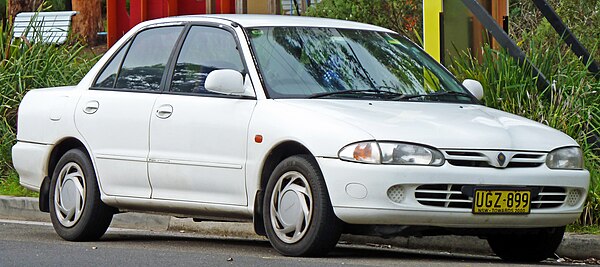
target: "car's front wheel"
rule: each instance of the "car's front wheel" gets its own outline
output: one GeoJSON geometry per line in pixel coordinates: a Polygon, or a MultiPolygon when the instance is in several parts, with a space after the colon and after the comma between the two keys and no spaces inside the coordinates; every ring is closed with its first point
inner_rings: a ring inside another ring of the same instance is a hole
{"type": "Polygon", "coordinates": [[[266,192],[263,203],[263,219],[268,238],[275,249],[285,256],[317,256],[327,254],[336,244],[341,234],[341,222],[335,215],[332,208],[323,176],[316,162],[310,155],[297,155],[288,158],[279,163],[271,175],[266,188],[266,192]]]}
{"type": "Polygon", "coordinates": [[[50,212],[51,220],[55,230],[63,239],[71,241],[89,241],[99,239],[106,231],[112,219],[113,213],[113,209],[105,204],[100,200],[100,195],[95,173],[91,162],[86,153],[79,149],[73,149],[66,152],[58,162],[52,176],[50,191],[50,212]]]}
{"type": "Polygon", "coordinates": [[[538,262],[546,259],[552,256],[559,246],[563,238],[565,227],[561,227],[536,229],[529,233],[520,233],[496,235],[489,236],[487,240],[491,248],[495,254],[504,260],[515,262],[538,262]]]}

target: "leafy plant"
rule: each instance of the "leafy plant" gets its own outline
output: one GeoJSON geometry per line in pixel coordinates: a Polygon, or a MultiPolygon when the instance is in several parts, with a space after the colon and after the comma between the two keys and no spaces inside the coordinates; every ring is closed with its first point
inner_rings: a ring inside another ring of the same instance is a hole
{"type": "Polygon", "coordinates": [[[324,0],[319,3],[310,7],[307,12],[308,16],[322,17],[355,21],[378,25],[395,31],[410,37],[415,41],[417,38],[417,33],[421,31],[422,19],[422,1],[418,0],[356,0],[352,1],[342,0],[324,0]]]}
{"type": "MultiPolygon", "coordinates": [[[[65,10],[67,6],[67,2],[72,1],[70,0],[45,0],[42,5],[43,6],[45,11],[60,11],[65,10]]],[[[0,0],[0,21],[6,23],[6,16],[7,12],[8,0],[0,0]]],[[[35,10],[31,10],[29,11],[33,11],[35,10]]]]}
{"type": "MultiPolygon", "coordinates": [[[[41,88],[75,84],[83,77],[96,61],[97,57],[90,58],[83,53],[85,47],[77,43],[70,45],[61,46],[41,43],[22,37],[13,38],[11,34],[11,25],[0,24],[0,74],[0,130],[0,175],[11,173],[12,167],[10,150],[15,141],[16,117],[19,103],[27,91],[36,88],[41,88]]],[[[14,182],[9,185],[16,185],[14,182]]]]}
{"type": "MultiPolygon", "coordinates": [[[[586,46],[597,60],[600,59],[600,52],[597,48],[600,35],[600,1],[576,0],[563,1],[557,0],[547,0],[548,4],[553,8],[578,39],[586,46]]],[[[546,40],[548,45],[555,45],[559,42],[560,37],[542,15],[540,11],[535,8],[532,0],[515,0],[510,2],[510,27],[512,37],[519,43],[525,42],[529,39],[533,37],[546,40]]],[[[565,46],[562,46],[563,51],[569,49],[565,46]]]]}

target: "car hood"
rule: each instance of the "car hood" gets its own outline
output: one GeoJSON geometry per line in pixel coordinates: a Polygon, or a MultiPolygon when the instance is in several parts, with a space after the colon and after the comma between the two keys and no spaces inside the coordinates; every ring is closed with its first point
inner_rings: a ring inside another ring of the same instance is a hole
{"type": "Polygon", "coordinates": [[[577,146],[576,142],[564,133],[539,123],[511,114],[479,105],[446,103],[416,102],[383,101],[334,100],[320,99],[288,99],[277,101],[305,110],[317,120],[324,115],[344,122],[366,131],[376,140],[383,141],[398,141],[423,144],[443,149],[475,149],[549,151],[559,147],[570,146],[577,146]]]}

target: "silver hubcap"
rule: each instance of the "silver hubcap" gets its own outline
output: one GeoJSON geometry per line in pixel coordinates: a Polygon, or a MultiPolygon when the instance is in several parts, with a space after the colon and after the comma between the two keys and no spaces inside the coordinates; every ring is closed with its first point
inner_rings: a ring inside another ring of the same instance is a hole
{"type": "Polygon", "coordinates": [[[288,243],[294,243],[300,240],[307,232],[312,215],[313,207],[313,200],[311,190],[308,182],[304,176],[300,173],[295,171],[290,171],[282,175],[275,186],[270,202],[270,217],[272,226],[274,231],[281,241],[288,243]]]}
{"type": "Polygon", "coordinates": [[[66,227],[71,227],[78,222],[82,215],[85,204],[85,196],[86,198],[85,188],[86,184],[84,174],[80,166],[73,162],[69,162],[61,170],[58,176],[54,193],[54,201],[55,213],[59,222],[66,227]]]}

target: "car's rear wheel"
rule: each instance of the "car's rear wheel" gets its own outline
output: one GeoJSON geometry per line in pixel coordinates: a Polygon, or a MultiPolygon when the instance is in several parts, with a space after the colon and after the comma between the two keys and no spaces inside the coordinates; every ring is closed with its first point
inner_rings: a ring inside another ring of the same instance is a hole
{"type": "Polygon", "coordinates": [[[492,235],[488,237],[488,243],[495,254],[504,260],[515,262],[538,262],[553,256],[554,253],[561,243],[564,233],[565,227],[546,228],[538,229],[529,233],[520,233],[496,235],[492,235]]]}
{"type": "Polygon", "coordinates": [[[336,244],[341,234],[341,222],[334,214],[323,177],[317,164],[313,158],[307,155],[296,155],[283,160],[274,170],[267,185],[265,197],[263,203],[263,220],[265,224],[266,234],[274,248],[282,254],[289,256],[317,256],[327,254],[336,244]]]}
{"type": "Polygon", "coordinates": [[[105,204],[100,200],[100,195],[94,170],[91,162],[86,153],[78,149],[73,149],[66,152],[58,162],[52,176],[49,198],[50,198],[50,212],[51,220],[55,230],[63,239],[71,241],[89,241],[99,239],[106,231],[112,219],[113,213],[113,209],[105,204]]]}

